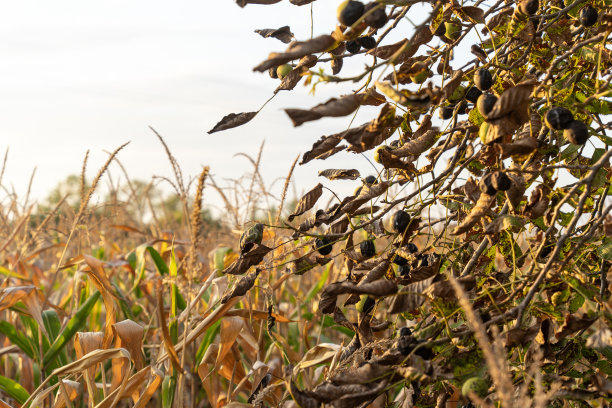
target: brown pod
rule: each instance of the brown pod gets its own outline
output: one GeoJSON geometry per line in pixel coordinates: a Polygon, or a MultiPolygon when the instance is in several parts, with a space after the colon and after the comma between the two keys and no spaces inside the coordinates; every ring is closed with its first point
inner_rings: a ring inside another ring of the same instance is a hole
{"type": "Polygon", "coordinates": [[[508,176],[504,173],[500,171],[496,171],[498,172],[493,173],[491,177],[491,182],[494,188],[498,191],[506,191],[510,189],[512,185],[512,182],[508,176]]]}
{"type": "Polygon", "coordinates": [[[539,1],[537,0],[523,0],[519,3],[518,8],[518,10],[521,14],[526,15],[532,15],[536,14],[539,8],[539,1]]]}
{"type": "Polygon", "coordinates": [[[335,75],[337,75],[341,70],[343,66],[343,59],[341,58],[336,58],[331,61],[332,74],[335,75]]]}

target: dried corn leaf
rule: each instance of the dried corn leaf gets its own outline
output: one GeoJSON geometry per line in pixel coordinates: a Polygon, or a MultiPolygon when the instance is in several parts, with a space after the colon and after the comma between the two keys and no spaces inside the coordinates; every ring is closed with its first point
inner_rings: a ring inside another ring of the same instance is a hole
{"type": "Polygon", "coordinates": [[[294,400],[300,408],[319,408],[321,404],[315,399],[307,393],[303,391],[299,390],[292,380],[290,383],[290,393],[294,400]]]}
{"type": "Polygon", "coordinates": [[[258,112],[244,112],[239,114],[231,113],[223,117],[208,133],[209,134],[229,129],[240,126],[247,123],[251,120],[256,116],[258,112]]]}
{"type": "Polygon", "coordinates": [[[270,68],[278,66],[307,55],[322,52],[326,50],[335,44],[335,39],[329,35],[322,35],[307,41],[291,43],[285,53],[271,53],[268,59],[256,66],[253,71],[264,72],[270,68]]]}
{"type": "Polygon", "coordinates": [[[323,187],[320,183],[312,189],[303,196],[299,201],[293,213],[288,216],[289,222],[293,221],[294,218],[303,214],[314,206],[319,198],[321,197],[323,187]]]}
{"type": "Polygon", "coordinates": [[[271,38],[269,37],[275,38],[285,43],[290,43],[294,35],[291,31],[289,26],[284,26],[277,29],[256,29],[254,32],[259,34],[265,38],[271,38]]]}
{"type": "Polygon", "coordinates": [[[359,171],[355,169],[327,169],[325,170],[319,171],[318,175],[328,178],[329,180],[346,179],[351,180],[355,180],[360,177],[359,171]]]}
{"type": "Polygon", "coordinates": [[[230,266],[223,270],[223,274],[230,274],[237,275],[246,273],[251,266],[258,265],[264,258],[264,257],[273,249],[263,245],[260,245],[246,254],[243,255],[231,264],[230,266]]]}

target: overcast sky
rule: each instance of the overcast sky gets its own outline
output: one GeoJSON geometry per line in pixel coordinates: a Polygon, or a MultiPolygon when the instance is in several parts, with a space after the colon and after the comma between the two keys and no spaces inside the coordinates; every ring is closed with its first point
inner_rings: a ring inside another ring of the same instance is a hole
{"type": "MultiPolygon", "coordinates": [[[[203,165],[209,165],[217,181],[238,177],[251,169],[245,159],[233,156],[240,151],[254,155],[265,139],[262,172],[267,184],[285,176],[297,155],[309,149],[320,136],[332,134],[347,128],[351,118],[323,119],[294,128],[281,108],[291,107],[308,108],[358,87],[352,83],[319,86],[314,97],[300,84],[291,92],[283,91],[248,125],[209,136],[206,132],[227,113],[257,110],[272,94],[278,83],[266,74],[252,72],[252,68],[267,57],[269,52],[285,50],[286,45],[275,39],[265,39],[254,33],[256,28],[276,28],[287,24],[299,40],[310,39],[311,5],[297,7],[286,1],[271,6],[249,5],[242,9],[231,0],[205,1],[110,0],[103,2],[26,0],[5,3],[0,14],[0,113],[0,155],[7,146],[10,150],[3,185],[23,196],[33,169],[37,168],[32,189],[33,198],[43,198],[60,181],[70,174],[79,174],[86,150],[91,150],[87,174],[91,179],[113,149],[126,142],[131,144],[118,155],[131,177],[148,181],[154,175],[172,177],[171,168],[162,147],[148,127],[152,126],[163,135],[186,175],[196,177],[203,165]]],[[[371,165],[361,154],[341,153],[324,162],[314,161],[295,170],[294,177],[298,194],[316,185],[318,170],[330,167],[359,169],[364,176],[375,172],[371,165]]],[[[314,35],[327,34],[335,26],[337,1],[325,0],[312,3],[314,35]]],[[[410,36],[412,23],[404,19],[384,44],[410,36]]],[[[363,107],[353,124],[358,125],[372,118],[380,108],[363,107]]],[[[343,193],[354,190],[359,181],[324,182],[343,193]]],[[[356,63],[346,62],[342,74],[348,76],[361,70],[366,59],[356,63]]],[[[408,17],[417,24],[428,15],[414,8],[408,17]]],[[[219,197],[210,190],[204,197],[208,204],[220,204],[219,197]]],[[[123,177],[116,165],[109,171],[115,180],[123,177]]],[[[280,191],[283,182],[277,182],[276,193],[280,191]]]]}

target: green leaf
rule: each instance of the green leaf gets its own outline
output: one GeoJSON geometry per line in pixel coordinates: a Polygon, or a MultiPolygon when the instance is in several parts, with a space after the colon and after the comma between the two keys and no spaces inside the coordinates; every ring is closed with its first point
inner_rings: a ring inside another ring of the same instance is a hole
{"type": "Polygon", "coordinates": [[[599,257],[603,259],[608,261],[612,261],[612,242],[609,242],[603,245],[602,245],[597,248],[597,253],[599,257]]]}
{"type": "Polygon", "coordinates": [[[8,395],[23,405],[28,399],[30,395],[25,388],[18,383],[11,379],[7,378],[3,376],[0,376],[0,389],[8,395]]]}
{"type": "Polygon", "coordinates": [[[578,294],[575,295],[575,296],[571,298],[568,308],[569,312],[572,314],[576,312],[583,305],[585,301],[585,299],[582,295],[578,294]]]}
{"type": "Polygon", "coordinates": [[[45,365],[53,359],[64,347],[67,344],[77,331],[81,329],[86,322],[89,316],[91,311],[101,295],[97,291],[90,296],[84,304],[80,307],[72,318],[68,322],[62,331],[55,340],[49,349],[44,355],[43,362],[45,365]]]}
{"type": "Polygon", "coordinates": [[[175,377],[171,376],[165,376],[162,385],[162,408],[171,408],[173,403],[175,393],[176,385],[176,381],[175,377]]]}
{"type": "Polygon", "coordinates": [[[26,337],[23,333],[17,331],[14,326],[7,321],[0,321],[0,333],[4,334],[10,341],[11,343],[15,345],[28,356],[34,360],[34,353],[26,337]]]}
{"type": "Polygon", "coordinates": [[[166,263],[161,256],[153,247],[147,246],[146,249],[148,251],[152,258],[157,269],[162,276],[165,275],[169,274],[169,269],[166,263]]]}

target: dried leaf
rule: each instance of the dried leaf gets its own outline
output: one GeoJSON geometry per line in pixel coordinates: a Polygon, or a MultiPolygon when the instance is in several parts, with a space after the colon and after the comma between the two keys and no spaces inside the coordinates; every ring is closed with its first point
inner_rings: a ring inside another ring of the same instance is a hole
{"type": "Polygon", "coordinates": [[[311,396],[304,392],[299,390],[293,381],[291,381],[290,386],[290,392],[294,400],[300,408],[320,408],[320,402],[319,402],[311,396]]]}
{"type": "Polygon", "coordinates": [[[453,76],[449,81],[447,81],[442,89],[442,99],[447,100],[460,85],[463,78],[463,71],[461,70],[454,71],[453,76]]]}
{"type": "Polygon", "coordinates": [[[282,0],[236,0],[236,2],[240,7],[244,7],[248,4],[257,4],[268,5],[277,3],[281,1],[282,0]]]}
{"type": "Polygon", "coordinates": [[[246,254],[243,255],[235,261],[228,267],[221,272],[225,274],[230,274],[237,275],[246,273],[251,266],[258,265],[264,258],[264,257],[273,249],[263,245],[260,245],[246,254]]]}
{"type": "Polygon", "coordinates": [[[413,140],[409,141],[402,146],[392,151],[393,155],[400,157],[417,156],[431,148],[435,143],[438,138],[439,134],[439,129],[436,127],[426,132],[421,136],[413,140]]]}
{"type": "Polygon", "coordinates": [[[329,285],[322,291],[321,298],[319,304],[319,309],[321,312],[326,314],[333,313],[336,307],[337,296],[348,293],[353,294],[365,294],[380,297],[390,295],[396,293],[398,289],[397,285],[392,281],[384,279],[380,279],[373,282],[358,285],[351,281],[346,281],[336,282],[329,285]]]}
{"type": "Polygon", "coordinates": [[[285,53],[271,53],[268,59],[256,66],[253,71],[264,72],[270,68],[278,66],[310,54],[314,54],[325,51],[334,45],[336,41],[331,35],[321,35],[310,40],[302,42],[297,42],[291,43],[285,53]]]}
{"type": "Polygon", "coordinates": [[[565,316],[565,320],[563,324],[555,335],[556,339],[562,339],[567,337],[575,333],[583,330],[589,327],[597,320],[597,316],[589,318],[588,316],[584,315],[578,316],[570,314],[565,316]]]}
{"type": "Polygon", "coordinates": [[[284,26],[277,29],[257,29],[254,31],[262,36],[262,37],[267,38],[271,37],[279,40],[285,43],[290,43],[294,35],[291,31],[289,26],[284,26]]]}
{"type": "Polygon", "coordinates": [[[461,224],[451,231],[451,235],[459,235],[464,233],[468,231],[486,212],[495,202],[495,195],[491,196],[483,193],[480,196],[478,201],[464,220],[461,224]]]}
{"type": "Polygon", "coordinates": [[[255,282],[260,272],[257,268],[255,271],[243,277],[237,282],[232,290],[227,292],[222,298],[221,303],[227,303],[228,300],[234,297],[244,296],[254,285],[255,282]]]}
{"type": "Polygon", "coordinates": [[[383,182],[371,185],[367,185],[362,188],[358,196],[340,208],[342,211],[348,214],[353,214],[357,210],[365,203],[387,191],[391,183],[388,181],[383,181],[383,182]]]}
{"type": "Polygon", "coordinates": [[[291,90],[295,88],[295,87],[312,66],[316,65],[318,58],[314,55],[307,55],[302,57],[295,68],[288,73],[282,80],[280,85],[276,88],[275,93],[284,90],[291,90]]]}
{"type": "Polygon", "coordinates": [[[294,218],[303,214],[314,206],[319,198],[321,197],[323,187],[320,183],[312,189],[303,196],[299,201],[293,213],[287,217],[290,223],[294,218]]]}
{"type": "Polygon", "coordinates": [[[360,177],[359,171],[355,169],[327,169],[325,170],[319,171],[318,175],[328,178],[329,180],[346,179],[351,180],[355,180],[360,177]]]}
{"type": "Polygon", "coordinates": [[[244,112],[239,114],[231,113],[222,118],[208,133],[209,134],[220,131],[229,129],[240,126],[247,123],[251,120],[256,116],[258,112],[244,112]]]}
{"type": "Polygon", "coordinates": [[[320,343],[315,346],[306,352],[303,357],[298,364],[294,367],[293,372],[294,376],[297,377],[300,371],[307,368],[317,365],[333,358],[338,352],[341,348],[341,346],[337,344],[329,343],[320,343]]]}
{"type": "Polygon", "coordinates": [[[435,276],[428,278],[419,282],[408,285],[402,288],[399,293],[388,298],[387,301],[389,305],[388,313],[394,314],[413,311],[419,308],[427,299],[423,293],[433,282],[435,276]]]}
{"type": "Polygon", "coordinates": [[[538,142],[536,138],[528,136],[520,139],[512,143],[505,143],[501,144],[502,154],[502,160],[512,156],[525,156],[530,154],[536,150],[538,146],[538,142]]]}
{"type": "Polygon", "coordinates": [[[462,20],[467,21],[474,23],[483,24],[485,23],[484,15],[484,11],[478,7],[472,6],[465,6],[461,7],[457,7],[455,10],[462,20]]]}
{"type": "Polygon", "coordinates": [[[333,98],[329,99],[327,102],[317,105],[309,110],[295,109],[285,109],[285,111],[290,118],[294,126],[296,127],[308,121],[318,120],[323,117],[339,117],[348,115],[355,111],[361,104],[362,97],[356,94],[352,94],[339,98],[341,99],[333,98]]]}
{"type": "MultiPolygon", "coordinates": [[[[448,279],[443,281],[435,282],[423,292],[432,299],[436,299],[440,298],[447,301],[455,301],[456,299],[455,291],[450,281],[448,279]]],[[[457,282],[462,285],[464,291],[468,291],[475,287],[476,283],[475,277],[471,275],[455,279],[457,282]]]]}
{"type": "Polygon", "coordinates": [[[502,231],[507,230],[511,230],[515,232],[524,226],[525,220],[521,217],[514,216],[510,215],[500,215],[485,227],[485,234],[497,234],[502,231]]]}
{"type": "Polygon", "coordinates": [[[368,51],[367,53],[375,56],[382,59],[387,60],[391,58],[397,52],[405,47],[408,43],[408,39],[405,39],[393,44],[383,46],[379,46],[373,49],[368,51]]]}
{"type": "Polygon", "coordinates": [[[305,164],[312,160],[320,157],[326,154],[329,156],[340,150],[344,150],[345,147],[336,147],[342,139],[342,133],[333,135],[321,137],[317,142],[315,142],[310,150],[303,154],[300,164],[301,165],[305,164]]]}
{"type": "Polygon", "coordinates": [[[489,121],[509,115],[514,112],[519,112],[521,113],[520,117],[525,117],[521,124],[528,120],[528,114],[529,100],[535,84],[532,82],[520,84],[506,90],[499,98],[490,112],[486,115],[486,119],[489,121]]]}
{"type": "Polygon", "coordinates": [[[520,173],[510,173],[506,173],[511,180],[512,184],[510,189],[505,192],[506,197],[510,205],[510,208],[515,212],[517,212],[524,193],[526,189],[525,183],[524,179],[520,173]]]}

